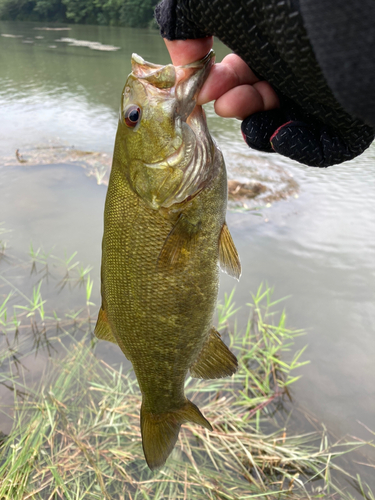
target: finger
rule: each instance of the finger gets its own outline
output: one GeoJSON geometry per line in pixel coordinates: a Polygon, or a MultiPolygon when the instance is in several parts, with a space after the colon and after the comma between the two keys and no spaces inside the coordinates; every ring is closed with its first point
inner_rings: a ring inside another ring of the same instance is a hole
{"type": "Polygon", "coordinates": [[[238,56],[235,54],[230,54],[225,57],[221,63],[214,65],[199,95],[197,103],[201,105],[217,99],[234,87],[245,84],[253,84],[259,81],[248,65],[238,56]]]}
{"type": "Polygon", "coordinates": [[[241,85],[230,90],[216,100],[214,107],[215,107],[215,111],[219,116],[226,117],[234,117],[242,120],[249,115],[263,110],[263,101],[258,91],[251,85],[241,85]]]}
{"type": "Polygon", "coordinates": [[[183,40],[177,40],[171,41],[164,39],[173,64],[176,66],[188,64],[202,59],[211,49],[213,45],[213,37],[206,37],[206,38],[183,40]]]}
{"type": "Polygon", "coordinates": [[[280,101],[278,96],[275,91],[270,84],[266,81],[259,81],[253,85],[254,89],[258,91],[261,96],[263,100],[264,107],[264,111],[269,111],[267,110],[275,109],[280,107],[280,101]]]}
{"type": "Polygon", "coordinates": [[[226,117],[233,117],[242,120],[254,113],[278,107],[279,103],[277,96],[270,85],[265,82],[258,82],[257,84],[251,85],[241,85],[230,90],[215,101],[215,111],[219,116],[226,117]],[[261,87],[258,83],[262,83],[261,87]]]}

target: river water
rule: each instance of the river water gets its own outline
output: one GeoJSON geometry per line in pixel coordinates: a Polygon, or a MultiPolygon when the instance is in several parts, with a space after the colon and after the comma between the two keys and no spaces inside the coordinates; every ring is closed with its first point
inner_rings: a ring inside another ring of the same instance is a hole
{"type": "MultiPolygon", "coordinates": [[[[293,387],[292,396],[337,435],[352,434],[368,440],[372,437],[359,422],[375,430],[375,150],[372,146],[364,155],[350,162],[324,170],[309,168],[275,155],[267,155],[249,150],[242,140],[237,120],[218,119],[209,105],[207,111],[210,130],[224,152],[230,178],[250,182],[255,179],[267,186],[269,196],[246,202],[246,206],[260,205],[262,217],[255,217],[251,211],[229,211],[228,223],[242,260],[243,273],[235,293],[236,305],[244,306],[262,282],[274,286],[274,298],[290,296],[285,305],[289,327],[306,329],[307,334],[297,340],[297,348],[309,344],[304,357],[312,362],[299,371],[303,376],[293,387]]],[[[46,249],[61,248],[69,255],[77,250],[81,263],[93,265],[91,276],[95,279],[93,301],[99,305],[99,271],[103,208],[106,188],[85,174],[84,170],[64,160],[52,161],[47,155],[61,146],[111,155],[117,124],[120,95],[130,68],[131,53],[136,52],[153,63],[168,63],[169,58],[163,42],[156,31],[90,26],[72,26],[67,30],[46,30],[43,24],[3,22],[0,26],[0,218],[11,231],[8,240],[14,254],[26,252],[31,242],[46,249]],[[19,150],[20,158],[31,158],[36,149],[46,155],[44,161],[21,164],[15,160],[15,150],[19,150]]],[[[221,281],[220,298],[236,284],[223,273],[221,281]]],[[[218,61],[229,51],[222,44],[215,44],[218,61]]],[[[249,312],[244,307],[238,316],[240,325],[246,321],[249,312]]]]}

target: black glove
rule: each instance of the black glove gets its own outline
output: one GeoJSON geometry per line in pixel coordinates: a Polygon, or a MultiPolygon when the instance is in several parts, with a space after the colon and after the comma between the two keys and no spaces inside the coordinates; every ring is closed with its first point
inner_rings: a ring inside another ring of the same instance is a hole
{"type": "Polygon", "coordinates": [[[266,152],[276,152],[306,165],[318,167],[326,167],[349,160],[363,152],[370,144],[373,138],[372,131],[368,143],[364,142],[362,137],[357,135],[362,133],[362,127],[353,127],[346,141],[333,129],[329,129],[327,125],[302,111],[285,99],[281,98],[281,108],[252,114],[242,122],[241,129],[245,142],[253,149],[266,152]]]}
{"type": "Polygon", "coordinates": [[[242,131],[246,141],[252,148],[270,152],[275,151],[307,165],[324,167],[348,160],[362,153],[371,143],[374,138],[374,129],[348,113],[338,102],[329,88],[316,60],[304,27],[297,0],[287,0],[283,2],[276,0],[214,0],[210,1],[192,0],[164,0],[156,7],[155,14],[163,36],[169,40],[199,38],[214,34],[244,60],[258,77],[270,83],[280,97],[281,109],[253,114],[242,122],[242,131]]]}

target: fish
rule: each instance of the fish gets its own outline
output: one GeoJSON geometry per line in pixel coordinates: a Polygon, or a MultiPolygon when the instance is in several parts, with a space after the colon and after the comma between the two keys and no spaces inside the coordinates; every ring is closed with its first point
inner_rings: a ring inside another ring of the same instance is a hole
{"type": "Polygon", "coordinates": [[[102,302],[95,330],[96,337],[117,344],[132,365],[142,394],[140,423],[144,455],[149,468],[153,470],[162,467],[175,446],[182,423],[192,422],[212,431],[212,427],[196,405],[186,398],[183,385],[189,371],[192,377],[207,379],[229,376],[237,371],[237,359],[221,339],[212,322],[217,300],[219,280],[219,264],[224,271],[238,279],[241,273],[240,259],[225,220],[227,200],[227,178],[223,155],[208,131],[204,110],[195,101],[215,61],[214,52],[210,51],[203,59],[184,66],[160,65],[148,62],[136,54],[132,54],[132,72],[128,77],[122,94],[118,126],[104,212],[104,231],[102,244],[101,288],[102,302]]]}

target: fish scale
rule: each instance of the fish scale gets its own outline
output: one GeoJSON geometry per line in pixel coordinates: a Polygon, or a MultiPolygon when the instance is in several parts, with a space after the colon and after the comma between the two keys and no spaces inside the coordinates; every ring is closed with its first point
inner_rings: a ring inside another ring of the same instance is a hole
{"type": "Polygon", "coordinates": [[[151,470],[162,466],[175,445],[181,424],[189,421],[213,429],[197,407],[187,399],[184,393],[184,381],[189,370],[194,377],[213,378],[230,375],[236,371],[238,361],[221,340],[212,324],[219,284],[219,256],[223,269],[239,278],[240,270],[239,259],[225,221],[227,198],[227,178],[222,154],[210,137],[202,111],[194,102],[214,60],[211,52],[204,60],[184,67],[185,76],[182,80],[172,79],[175,69],[172,65],[160,66],[145,62],[138,56],[133,56],[133,71],[127,80],[122,100],[120,119],[115,144],[114,157],[105,206],[102,254],[102,304],[95,331],[96,337],[117,343],[125,355],[132,363],[142,394],[141,420],[142,442],[146,460],[151,470]],[[175,144],[184,146],[188,144],[184,157],[175,154],[175,144]],[[165,99],[176,99],[180,95],[177,105],[163,106],[165,99]],[[165,136],[170,138],[170,149],[165,146],[165,136]],[[125,119],[130,112],[137,122],[125,119]],[[181,116],[187,119],[186,125],[180,126],[181,116]],[[160,151],[165,151],[165,155],[160,164],[160,151]],[[198,162],[191,166],[189,161],[198,162]]]}

